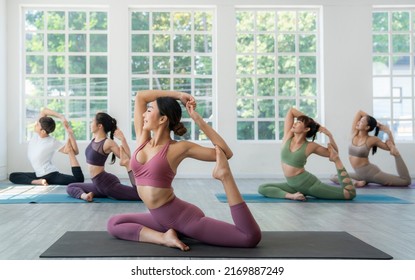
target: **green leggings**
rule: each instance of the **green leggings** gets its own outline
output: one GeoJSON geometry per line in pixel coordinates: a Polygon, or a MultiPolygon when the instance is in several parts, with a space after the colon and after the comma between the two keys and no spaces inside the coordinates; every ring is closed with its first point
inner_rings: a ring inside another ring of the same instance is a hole
{"type": "Polygon", "coordinates": [[[294,193],[299,192],[303,194],[323,199],[342,199],[351,200],[357,195],[351,180],[345,169],[342,169],[338,171],[338,178],[341,183],[341,188],[339,187],[328,185],[323,183],[314,175],[306,171],[298,175],[292,177],[288,177],[286,183],[268,183],[259,186],[258,192],[266,197],[277,198],[284,198],[287,193],[294,193]],[[349,191],[349,198],[346,198],[344,194],[344,190],[349,191]]]}

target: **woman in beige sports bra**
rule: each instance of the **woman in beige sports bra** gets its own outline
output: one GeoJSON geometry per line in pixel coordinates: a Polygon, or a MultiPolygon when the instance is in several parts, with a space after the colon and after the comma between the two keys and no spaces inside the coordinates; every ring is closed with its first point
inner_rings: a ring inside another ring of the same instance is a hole
{"type": "Polygon", "coordinates": [[[361,110],[356,113],[352,126],[352,140],[349,149],[349,159],[355,173],[350,173],[350,177],[356,180],[355,185],[357,187],[363,187],[369,183],[374,183],[387,186],[407,186],[411,184],[411,178],[407,167],[395,145],[392,133],[388,127],[377,122],[378,121],[374,118],[361,110]],[[395,160],[398,175],[389,174],[381,171],[379,167],[370,163],[369,158],[370,149],[372,151],[372,155],[376,153],[377,147],[384,150],[389,151],[395,160]],[[388,135],[388,139],[384,142],[377,136],[380,130],[388,135]],[[369,133],[375,129],[375,136],[368,135],[369,133]]]}

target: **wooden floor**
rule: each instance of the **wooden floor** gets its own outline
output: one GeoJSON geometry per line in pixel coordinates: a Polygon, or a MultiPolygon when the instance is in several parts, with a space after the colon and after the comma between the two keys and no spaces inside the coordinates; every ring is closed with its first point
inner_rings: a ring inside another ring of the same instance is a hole
{"type": "MultiPolygon", "coordinates": [[[[263,231],[345,231],[392,256],[397,260],[415,260],[415,193],[415,189],[395,188],[383,188],[381,189],[358,189],[358,194],[381,193],[411,201],[413,204],[314,203],[252,203],[248,204],[263,231]]],[[[119,213],[147,211],[142,203],[110,203],[106,204],[90,203],[74,203],[70,204],[0,204],[0,260],[34,260],[67,231],[106,231],[106,222],[111,215],[119,213]]],[[[215,193],[223,193],[221,183],[212,179],[176,179],[173,185],[177,196],[199,206],[209,216],[231,222],[230,212],[226,203],[221,203],[215,198],[215,193]]],[[[236,179],[242,193],[256,193],[257,186],[271,180],[257,179],[236,179]]],[[[64,193],[65,187],[54,187],[53,192],[64,193]]]]}

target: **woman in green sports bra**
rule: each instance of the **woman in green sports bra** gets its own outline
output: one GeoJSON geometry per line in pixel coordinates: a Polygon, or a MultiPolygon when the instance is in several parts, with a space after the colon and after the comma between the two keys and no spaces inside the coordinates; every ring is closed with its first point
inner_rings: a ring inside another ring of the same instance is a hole
{"type": "Polygon", "coordinates": [[[356,192],[351,180],[343,164],[338,155],[338,148],[330,131],[320,125],[312,119],[294,108],[290,108],[285,118],[283,144],[281,152],[281,156],[282,168],[287,181],[284,183],[268,183],[259,186],[258,192],[267,197],[278,198],[282,198],[305,201],[307,196],[311,196],[324,199],[336,199],[351,200],[356,196],[356,192]],[[310,154],[328,157],[330,161],[334,162],[337,170],[338,177],[341,187],[332,186],[323,183],[314,175],[306,171],[304,167],[307,159],[310,154]],[[329,138],[328,148],[313,142],[318,131],[324,134],[329,138]],[[311,142],[306,138],[312,138],[311,142]]]}

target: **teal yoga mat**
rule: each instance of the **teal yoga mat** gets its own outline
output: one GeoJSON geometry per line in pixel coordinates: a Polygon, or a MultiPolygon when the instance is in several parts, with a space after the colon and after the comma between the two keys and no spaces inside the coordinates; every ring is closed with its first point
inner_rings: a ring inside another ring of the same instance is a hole
{"type": "MultiPolygon", "coordinates": [[[[413,202],[390,196],[382,194],[359,194],[352,200],[339,200],[319,199],[311,197],[307,197],[307,199],[305,202],[301,201],[296,201],[287,199],[275,198],[271,198],[265,197],[259,194],[242,194],[243,199],[248,203],[366,203],[389,204],[412,204],[413,202]]],[[[226,194],[220,193],[215,195],[220,202],[227,202],[226,194]]]]}
{"type": "Polygon", "coordinates": [[[83,200],[74,198],[67,194],[49,193],[43,193],[39,194],[0,194],[0,204],[44,204],[67,203],[136,203],[140,201],[117,200],[108,198],[94,198],[93,202],[87,202],[83,200]]]}

